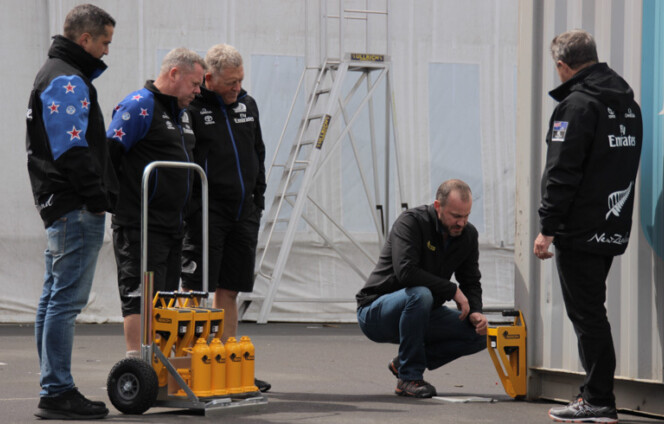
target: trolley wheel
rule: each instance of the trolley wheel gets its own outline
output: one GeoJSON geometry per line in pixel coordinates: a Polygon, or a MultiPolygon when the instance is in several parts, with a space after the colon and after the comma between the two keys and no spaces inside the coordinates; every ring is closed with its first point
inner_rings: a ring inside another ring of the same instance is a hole
{"type": "Polygon", "coordinates": [[[141,414],[148,410],[155,402],[158,394],[158,378],[152,367],[143,360],[136,358],[126,358],[115,364],[110,373],[107,380],[107,390],[109,398],[114,407],[124,414],[141,414]]]}

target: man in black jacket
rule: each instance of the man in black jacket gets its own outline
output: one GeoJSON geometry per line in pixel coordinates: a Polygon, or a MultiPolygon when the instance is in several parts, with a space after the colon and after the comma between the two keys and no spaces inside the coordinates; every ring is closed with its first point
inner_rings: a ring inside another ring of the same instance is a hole
{"type": "MultiPolygon", "coordinates": [[[[237,303],[238,292],[249,292],[253,291],[256,248],[261,215],[264,208],[264,194],[266,187],[264,162],[265,152],[256,102],[241,86],[244,76],[243,62],[240,53],[231,45],[219,44],[209,48],[205,59],[208,67],[201,93],[191,104],[192,126],[196,135],[195,160],[206,172],[209,185],[209,291],[214,293],[214,307],[225,310],[222,343],[226,342],[229,337],[236,337],[238,316],[237,303]]],[[[195,202],[200,198],[200,185],[196,184],[195,189],[193,212],[189,220],[188,231],[183,251],[182,286],[188,290],[202,290],[201,260],[200,205],[195,202]]],[[[269,383],[256,379],[256,385],[262,392],[270,389],[269,383]]]]}
{"type": "Polygon", "coordinates": [[[482,313],[482,291],[480,282],[478,236],[477,230],[468,221],[472,205],[472,194],[469,186],[461,180],[448,180],[439,186],[434,203],[407,210],[397,218],[381,252],[378,263],[364,286],[356,296],[358,307],[357,314],[360,327],[366,336],[374,342],[399,344],[398,356],[388,363],[388,367],[398,380],[395,393],[401,396],[428,398],[436,395],[436,388],[422,379],[425,368],[433,370],[459,357],[475,353],[486,348],[487,319],[482,313]],[[450,299],[455,301],[459,311],[447,307],[442,304],[450,299]],[[453,273],[459,285],[449,281],[453,273]]]}
{"type": "MultiPolygon", "coordinates": [[[[127,357],[138,356],[140,348],[140,296],[140,261],[141,185],[144,168],[152,161],[192,162],[195,140],[190,115],[185,109],[200,90],[206,65],[198,54],[186,48],[178,48],[171,51],[164,57],[157,80],[146,82],[145,87],[126,96],[115,109],[106,135],[108,140],[120,183],[120,192],[112,220],[114,245],[127,351],[127,357]]],[[[154,272],[154,291],[177,291],[180,276],[182,243],[184,232],[184,218],[191,194],[194,172],[189,170],[158,168],[151,174],[147,188],[149,192],[148,219],[148,270],[154,272]]]]}
{"type": "Polygon", "coordinates": [[[36,206],[46,227],[48,245],[44,253],[46,268],[43,289],[38,306],[35,324],[35,334],[40,363],[40,398],[37,416],[46,419],[92,419],[105,417],[109,412],[103,403],[87,400],[76,388],[71,373],[71,364],[75,319],[87,303],[93,280],[98,254],[102,244],[105,228],[105,211],[110,210],[117,185],[104,135],[104,122],[92,81],[107,68],[100,59],[108,53],[116,22],[106,11],[86,3],[73,8],[65,18],[63,36],[55,36],[48,53],[49,58],[36,76],[29,102],[26,145],[28,154],[28,170],[36,206]]]}
{"type": "Polygon", "coordinates": [[[572,422],[588,422],[600,419],[604,422],[617,422],[613,384],[616,361],[610,326],[604,304],[606,299],[606,279],[614,256],[624,253],[630,237],[634,195],[642,141],[641,111],[628,84],[604,63],[598,63],[595,43],[591,35],[580,29],[559,34],[551,43],[551,51],[562,84],[549,93],[559,103],[553,112],[546,140],[548,146],[546,164],[542,180],[542,199],[539,211],[541,230],[534,243],[534,255],[543,260],[554,256],[548,250],[552,242],[556,248],[556,262],[566,308],[578,338],[579,355],[586,374],[579,396],[565,407],[550,409],[549,414],[555,421],[572,422]]]}

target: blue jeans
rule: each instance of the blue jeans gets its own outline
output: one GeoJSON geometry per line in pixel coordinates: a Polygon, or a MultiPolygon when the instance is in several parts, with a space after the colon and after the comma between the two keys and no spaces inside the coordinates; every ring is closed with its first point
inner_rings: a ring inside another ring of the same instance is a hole
{"type": "Polygon", "coordinates": [[[433,308],[433,296],[427,287],[411,287],[381,296],[369,305],[359,308],[357,314],[359,326],[363,332],[370,340],[381,343],[392,343],[399,344],[399,378],[403,380],[422,380],[425,369],[433,370],[460,357],[478,352],[486,348],[486,336],[478,335],[468,319],[459,320],[460,312],[443,306],[433,308]]]}
{"type": "Polygon", "coordinates": [[[97,215],[84,210],[74,210],[64,215],[46,229],[48,245],[44,253],[45,261],[45,270],[43,290],[38,305],[35,326],[35,334],[41,373],[40,381],[41,389],[40,396],[53,396],[74,388],[71,366],[75,319],[87,303],[93,280],[98,254],[103,241],[105,226],[105,214],[97,215]]]}

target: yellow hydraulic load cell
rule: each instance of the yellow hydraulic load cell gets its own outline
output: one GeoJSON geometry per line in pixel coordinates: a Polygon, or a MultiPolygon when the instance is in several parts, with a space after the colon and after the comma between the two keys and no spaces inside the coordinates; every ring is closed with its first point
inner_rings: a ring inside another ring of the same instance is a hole
{"type": "MultiPolygon", "coordinates": [[[[193,335],[193,328],[192,323],[193,315],[193,311],[183,308],[173,308],[173,302],[176,297],[176,293],[172,292],[157,292],[153,300],[153,324],[154,340],[156,344],[165,357],[169,357],[174,346],[175,346],[177,351],[183,352],[183,341],[193,335]]],[[[155,357],[153,359],[153,367],[159,379],[159,387],[165,386],[168,382],[168,373],[163,363],[155,357]]]]}
{"type": "Polygon", "coordinates": [[[194,394],[198,397],[209,397],[213,396],[213,392],[211,390],[212,362],[210,356],[210,349],[205,339],[199,338],[193,347],[184,350],[191,354],[191,372],[190,370],[191,381],[189,385],[194,394]]]}
{"type": "Polygon", "coordinates": [[[226,353],[226,389],[230,395],[244,393],[242,385],[241,349],[240,345],[235,337],[229,337],[225,345],[226,353]]]}
{"type": "Polygon", "coordinates": [[[515,316],[512,325],[489,327],[487,331],[487,347],[492,360],[505,390],[507,394],[513,398],[522,397],[527,394],[527,367],[526,344],[526,325],[521,311],[504,311],[502,316],[515,316]]]}
{"type": "Polygon", "coordinates": [[[208,297],[208,292],[191,291],[189,292],[183,292],[179,293],[179,297],[184,299],[181,304],[183,308],[191,309],[195,314],[194,318],[196,322],[195,327],[195,339],[202,338],[207,340],[210,335],[213,337],[220,337],[223,331],[224,309],[219,309],[206,307],[206,308],[200,306],[199,299],[208,297]]]}
{"type": "Polygon", "coordinates": [[[248,336],[242,336],[239,341],[241,357],[241,383],[243,392],[250,393],[258,392],[259,390],[255,383],[254,377],[255,373],[255,347],[248,336]]]}
{"type": "Polygon", "coordinates": [[[221,396],[229,394],[226,388],[226,355],[225,348],[219,338],[213,338],[210,344],[210,355],[212,363],[211,382],[211,389],[214,396],[221,396]]]}

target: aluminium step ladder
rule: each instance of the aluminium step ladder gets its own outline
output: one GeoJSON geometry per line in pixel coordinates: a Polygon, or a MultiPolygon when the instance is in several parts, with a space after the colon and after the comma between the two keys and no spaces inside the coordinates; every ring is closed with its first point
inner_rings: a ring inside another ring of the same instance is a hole
{"type": "MultiPolygon", "coordinates": [[[[349,140],[357,164],[364,193],[370,209],[380,248],[387,233],[389,190],[389,177],[386,169],[384,203],[381,199],[377,159],[377,150],[384,147],[387,169],[389,165],[390,136],[393,132],[393,145],[398,146],[394,117],[389,56],[385,54],[345,53],[343,45],[344,21],[361,15],[378,14],[388,17],[389,4],[386,0],[384,11],[344,9],[345,0],[338,0],[339,16],[328,15],[326,8],[327,1],[321,0],[321,39],[326,41],[321,56],[326,56],[321,65],[305,67],[293,104],[306,81],[315,72],[304,113],[286,160],[279,162],[278,158],[288,121],[285,126],[267,174],[268,182],[272,171],[282,172],[279,183],[259,236],[256,276],[256,287],[264,282],[265,294],[240,295],[239,318],[243,318],[252,302],[260,304],[257,323],[266,323],[274,302],[354,302],[353,297],[343,298],[320,297],[314,298],[290,297],[276,297],[297,232],[302,228],[303,222],[323,240],[325,246],[333,250],[362,280],[366,279],[368,270],[361,267],[356,256],[345,253],[336,244],[330,229],[344,236],[357,250],[364,263],[376,264],[377,254],[369,251],[311,195],[312,185],[344,140],[349,140]],[[368,108],[371,138],[373,188],[369,184],[366,172],[360,164],[357,139],[351,127],[368,108]],[[385,146],[376,144],[374,122],[374,96],[380,87],[385,87],[385,146]],[[338,58],[328,58],[326,22],[331,19],[340,19],[338,58]],[[267,254],[278,250],[275,262],[271,269],[266,260],[267,254]],[[357,101],[359,95],[361,98],[351,117],[347,106],[352,101],[357,101]],[[350,75],[358,77],[348,93],[344,92],[345,82],[352,82],[350,75]],[[332,124],[339,133],[330,136],[332,124]],[[323,219],[328,225],[320,225],[323,219]]],[[[398,157],[395,153],[398,193],[402,194],[398,157]]],[[[402,210],[408,205],[400,202],[402,210]]]]}

